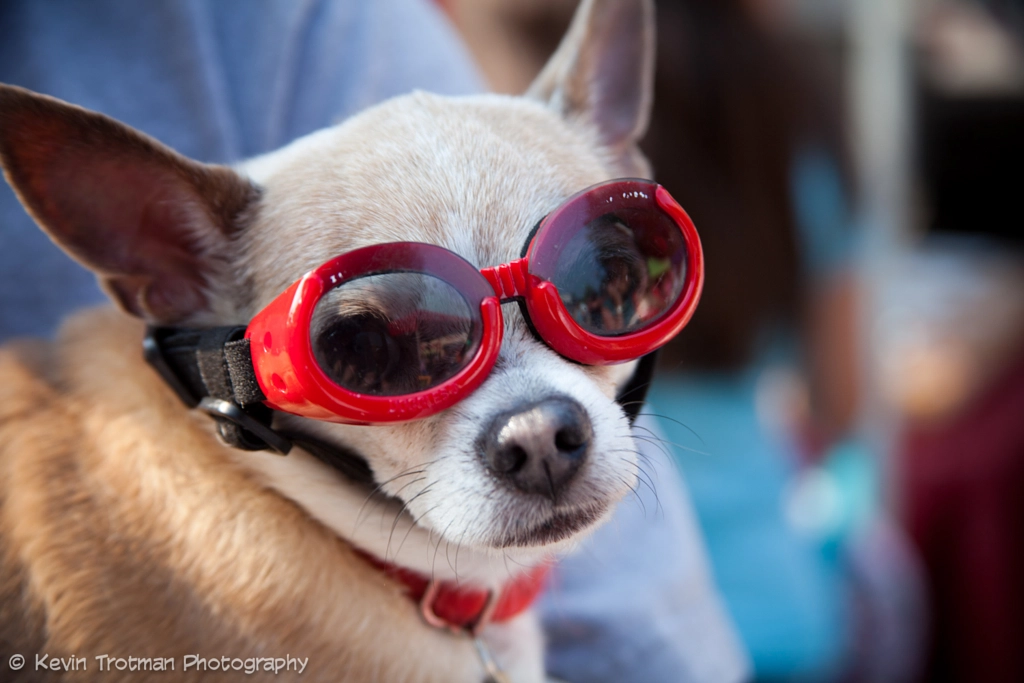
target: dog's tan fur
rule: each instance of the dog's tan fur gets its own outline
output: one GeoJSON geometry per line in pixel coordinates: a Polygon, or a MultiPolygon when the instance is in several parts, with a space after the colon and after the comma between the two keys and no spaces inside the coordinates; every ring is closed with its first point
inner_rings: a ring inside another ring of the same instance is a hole
{"type": "MultiPolygon", "coordinates": [[[[574,397],[592,417],[596,449],[578,476],[565,508],[591,507],[603,518],[636,481],[636,463],[625,417],[612,400],[631,367],[584,367],[568,363],[531,337],[517,310],[505,309],[506,333],[498,364],[484,385],[454,408],[427,419],[382,428],[336,425],[286,417],[283,422],[362,452],[384,490],[403,504],[376,500],[300,449],[285,457],[231,450],[216,439],[210,418],[188,411],[139,356],[142,322],[110,309],[83,313],[67,324],[56,343],[0,351],[0,644],[29,654],[178,657],[178,678],[183,654],[309,657],[304,680],[480,682],[484,674],[470,640],[427,628],[401,589],[353,554],[350,544],[443,579],[458,578],[493,588],[508,578],[510,567],[529,566],[569,546],[582,534],[539,546],[528,541],[529,528],[553,509],[508,493],[481,474],[472,444],[489,415],[509,402],[553,391],[574,397]]],[[[532,225],[569,196],[603,179],[649,171],[635,147],[649,108],[652,18],[647,0],[587,0],[558,53],[525,99],[492,96],[452,99],[419,93],[395,99],[234,170],[197,164],[110,120],[18,89],[0,88],[0,161],[22,201],[54,239],[95,271],[122,309],[151,323],[205,325],[243,323],[304,272],[341,252],[372,243],[402,240],[439,243],[481,267],[515,259],[532,225]],[[633,66],[628,74],[601,75],[622,63],[633,66]]],[[[485,630],[484,637],[515,682],[543,681],[538,623],[530,613],[485,630]]],[[[93,666],[68,680],[118,680],[93,666]]],[[[29,666],[23,680],[46,677],[29,666]]]]}
{"type": "MultiPolygon", "coordinates": [[[[249,473],[225,458],[204,417],[186,411],[135,352],[142,325],[112,310],[83,314],[66,326],[50,357],[62,359],[48,382],[32,370],[21,353],[7,350],[0,357],[0,436],[4,444],[0,482],[4,495],[0,530],[5,556],[2,586],[5,612],[22,602],[29,620],[15,611],[0,622],[0,638],[16,652],[87,656],[95,674],[94,655],[177,657],[193,653],[310,657],[304,679],[324,680],[387,681],[474,680],[478,667],[470,643],[424,627],[398,586],[353,556],[350,547],[296,506],[260,485],[249,473]],[[424,660],[437,664],[434,672],[421,667],[424,660]],[[346,634],[341,648],[337,634],[346,634]]],[[[118,680],[115,672],[96,679],[118,680]]]]}

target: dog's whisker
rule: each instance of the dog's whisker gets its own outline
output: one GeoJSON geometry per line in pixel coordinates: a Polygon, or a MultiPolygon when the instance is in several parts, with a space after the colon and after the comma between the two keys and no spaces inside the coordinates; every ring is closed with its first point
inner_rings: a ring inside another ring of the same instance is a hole
{"type": "Polygon", "coordinates": [[[636,469],[637,479],[651,490],[656,502],[656,514],[660,511],[664,512],[661,507],[660,498],[650,474],[638,463],[636,469]]]}
{"type": "MultiPolygon", "coordinates": [[[[409,507],[415,500],[431,491],[433,485],[429,485],[409,500],[403,503],[402,507],[397,511],[391,527],[385,552],[385,562],[390,553],[390,549],[393,536],[399,522],[405,514],[409,513],[409,507]]],[[[411,514],[408,514],[409,519],[414,525],[411,514]]]]}
{"type": "MultiPolygon", "coordinates": [[[[606,452],[610,454],[631,454],[638,460],[653,468],[654,467],[654,463],[648,455],[635,448],[622,448],[620,449],[611,449],[606,452]]],[[[625,458],[620,458],[620,463],[624,465],[630,465],[634,462],[625,458]]]]}
{"type": "Polygon", "coordinates": [[[648,438],[641,435],[634,435],[634,439],[639,442],[648,444],[659,451],[664,456],[668,459],[672,459],[672,455],[670,451],[666,449],[665,444],[648,438]]]}
{"type": "Polygon", "coordinates": [[[455,559],[455,563],[453,569],[455,576],[455,580],[457,584],[460,582],[460,578],[458,570],[458,564],[459,554],[463,546],[466,534],[468,533],[468,529],[462,532],[463,533],[456,548],[455,559]]]}
{"type": "Polygon", "coordinates": [[[664,441],[664,438],[660,436],[651,429],[640,425],[633,425],[634,435],[637,436],[641,436],[642,435],[653,439],[660,440],[664,441]]]}
{"type": "Polygon", "coordinates": [[[420,521],[427,515],[438,508],[441,505],[439,504],[430,508],[418,517],[413,518],[413,523],[410,525],[405,534],[395,553],[396,559],[400,554],[405,543],[408,539],[412,531],[418,526],[420,521]]]}
{"type": "Polygon", "coordinates": [[[358,510],[353,528],[354,531],[360,524],[363,514],[371,500],[381,492],[384,486],[406,476],[421,474],[425,473],[426,469],[417,469],[402,472],[377,485],[374,489],[365,499],[358,510]]]}
{"type": "Polygon", "coordinates": [[[688,431],[704,445],[707,445],[703,438],[699,434],[699,433],[681,421],[673,417],[661,414],[646,412],[642,412],[637,414],[638,416],[655,417],[653,418],[662,419],[674,423],[688,431]]]}
{"type": "MultiPolygon", "coordinates": [[[[448,531],[454,522],[453,518],[448,524],[438,538],[438,540],[432,560],[431,569],[431,579],[433,580],[436,574],[436,562],[437,556],[442,540],[447,544],[448,543],[447,536],[448,531]]],[[[447,555],[447,548],[446,553],[447,555]]]]}
{"type": "MultiPolygon", "coordinates": [[[[712,457],[714,454],[707,451],[703,451],[690,447],[656,436],[649,436],[638,434],[633,434],[634,438],[656,445],[664,446],[669,445],[682,451],[693,453],[699,455],[712,457]]],[[[668,451],[663,451],[668,455],[668,451]]]]}
{"type": "Polygon", "coordinates": [[[511,578],[516,574],[510,570],[508,566],[509,562],[523,570],[530,570],[534,568],[533,566],[524,564],[512,557],[510,557],[507,551],[503,550],[502,554],[503,556],[503,561],[506,571],[511,578]]]}
{"type": "MultiPolygon", "coordinates": [[[[419,482],[427,479],[427,477],[418,477],[406,483],[396,491],[394,497],[399,498],[401,493],[410,486],[414,485],[419,482]]],[[[408,504],[408,500],[407,502],[403,503],[403,506],[408,504]]]]}
{"type": "MultiPolygon", "coordinates": [[[[643,405],[647,403],[646,399],[641,400],[625,401],[618,404],[624,408],[630,407],[636,405],[643,405]]],[[[637,386],[636,389],[640,389],[649,388],[652,384],[650,381],[645,383],[637,386]]]]}
{"type": "MultiPolygon", "coordinates": [[[[403,491],[410,486],[427,479],[427,477],[419,477],[406,483],[396,492],[394,497],[399,500],[400,506],[399,515],[406,510],[408,503],[410,502],[423,493],[422,491],[408,501],[404,501],[399,497],[402,491],[403,491]]],[[[381,520],[379,532],[383,533],[385,514],[387,511],[386,507],[382,509],[381,520]]]]}
{"type": "Polygon", "coordinates": [[[630,490],[630,499],[636,504],[638,504],[644,515],[645,519],[647,514],[646,507],[640,495],[638,490],[635,486],[630,484],[620,476],[616,476],[616,479],[624,486],[630,490]]]}

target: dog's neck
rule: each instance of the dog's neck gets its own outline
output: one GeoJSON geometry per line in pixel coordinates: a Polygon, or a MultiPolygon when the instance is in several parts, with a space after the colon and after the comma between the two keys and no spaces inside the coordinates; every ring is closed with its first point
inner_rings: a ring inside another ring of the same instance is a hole
{"type": "Polygon", "coordinates": [[[381,562],[402,567],[438,581],[451,581],[483,589],[498,589],[521,573],[548,561],[552,551],[543,549],[519,549],[503,552],[478,549],[446,540],[437,532],[418,525],[398,500],[375,494],[373,488],[347,481],[344,476],[301,448],[294,448],[286,459],[263,451],[249,452],[227,449],[235,461],[259,473],[264,484],[292,500],[301,500],[308,513],[358,549],[381,562]]]}

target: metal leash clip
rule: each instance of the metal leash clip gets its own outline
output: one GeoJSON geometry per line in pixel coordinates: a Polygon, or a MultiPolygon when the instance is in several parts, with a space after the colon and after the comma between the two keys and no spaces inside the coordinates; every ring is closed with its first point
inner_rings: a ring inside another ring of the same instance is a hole
{"type": "Polygon", "coordinates": [[[511,683],[510,680],[500,668],[494,659],[486,645],[481,638],[475,637],[473,641],[484,668],[486,676],[483,683],[511,683]]]}

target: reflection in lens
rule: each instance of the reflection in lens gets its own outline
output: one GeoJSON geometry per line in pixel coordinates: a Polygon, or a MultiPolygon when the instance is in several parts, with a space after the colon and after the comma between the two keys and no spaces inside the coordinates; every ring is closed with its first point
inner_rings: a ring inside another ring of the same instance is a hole
{"type": "Polygon", "coordinates": [[[603,336],[628,334],[654,322],[668,311],[681,293],[686,273],[686,249],[680,229],[668,215],[652,209],[637,208],[620,210],[595,218],[574,234],[560,253],[552,282],[557,288],[567,310],[580,326],[590,333],[603,336]]]}
{"type": "Polygon", "coordinates": [[[341,387],[358,393],[382,396],[404,395],[431,388],[452,377],[465,367],[473,357],[479,345],[482,327],[479,314],[452,286],[432,276],[415,273],[391,273],[364,277],[347,282],[331,291],[318,302],[311,323],[311,337],[314,357],[327,376],[341,387]]]}

